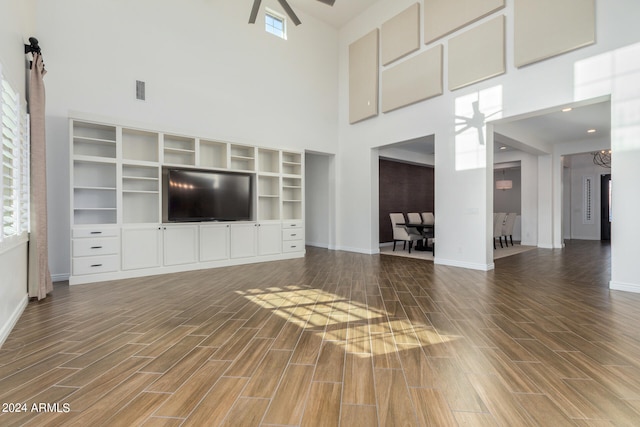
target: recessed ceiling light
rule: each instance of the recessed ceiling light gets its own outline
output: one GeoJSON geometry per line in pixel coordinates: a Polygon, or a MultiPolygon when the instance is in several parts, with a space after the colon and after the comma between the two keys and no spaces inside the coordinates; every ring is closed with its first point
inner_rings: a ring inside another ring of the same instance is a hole
{"type": "Polygon", "coordinates": [[[570,107],[566,107],[568,108],[564,108],[560,111],[564,112],[567,112],[572,111],[572,108],[570,107]]]}
{"type": "Polygon", "coordinates": [[[506,146],[502,146],[501,145],[500,150],[505,150],[508,148],[506,146]]]}
{"type": "Polygon", "coordinates": [[[596,129],[590,129],[586,132],[591,133],[595,133],[596,131],[596,129]]]}

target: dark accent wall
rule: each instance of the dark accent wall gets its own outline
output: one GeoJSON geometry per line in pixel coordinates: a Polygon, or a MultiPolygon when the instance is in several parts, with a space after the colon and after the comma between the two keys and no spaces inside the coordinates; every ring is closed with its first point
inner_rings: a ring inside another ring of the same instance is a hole
{"type": "Polygon", "coordinates": [[[430,167],[411,164],[383,159],[379,159],[379,238],[381,243],[394,241],[389,217],[389,213],[400,212],[405,214],[409,212],[434,212],[434,169],[430,167]]]}

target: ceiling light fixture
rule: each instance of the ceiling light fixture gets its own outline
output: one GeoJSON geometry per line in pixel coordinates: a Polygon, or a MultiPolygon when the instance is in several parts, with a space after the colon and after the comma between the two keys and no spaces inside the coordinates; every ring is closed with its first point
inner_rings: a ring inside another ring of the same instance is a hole
{"type": "Polygon", "coordinates": [[[505,176],[505,169],[502,170],[503,175],[503,179],[501,180],[496,180],[496,189],[499,190],[505,190],[512,189],[513,185],[512,180],[507,180],[505,176]]]}
{"type": "Polygon", "coordinates": [[[595,152],[591,153],[593,156],[593,164],[606,168],[611,168],[611,150],[609,149],[607,150],[602,150],[595,152]]]}
{"type": "Polygon", "coordinates": [[[590,129],[586,132],[589,133],[595,133],[596,131],[596,129],[590,129]]]}
{"type": "Polygon", "coordinates": [[[566,107],[568,108],[564,108],[560,111],[564,112],[568,112],[572,111],[572,108],[570,107],[566,107]]]}

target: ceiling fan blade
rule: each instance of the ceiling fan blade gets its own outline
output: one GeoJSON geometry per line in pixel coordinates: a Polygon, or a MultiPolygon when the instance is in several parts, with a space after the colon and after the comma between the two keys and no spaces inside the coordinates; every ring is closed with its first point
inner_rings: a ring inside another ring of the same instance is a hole
{"type": "Polygon", "coordinates": [[[335,0],[317,0],[319,1],[330,6],[333,6],[335,2],[335,0]]]}
{"type": "Polygon", "coordinates": [[[251,12],[249,20],[249,23],[254,24],[256,21],[257,15],[261,4],[261,0],[254,0],[254,3],[251,12]]]}
{"type": "Polygon", "coordinates": [[[278,1],[285,11],[289,17],[296,26],[301,24],[301,22],[287,2],[286,0],[278,0],[278,1]]]}

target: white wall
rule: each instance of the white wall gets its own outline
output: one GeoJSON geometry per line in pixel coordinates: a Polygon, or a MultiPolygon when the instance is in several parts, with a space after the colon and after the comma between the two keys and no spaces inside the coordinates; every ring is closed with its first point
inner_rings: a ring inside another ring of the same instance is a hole
{"type": "MultiPolygon", "coordinates": [[[[0,0],[0,61],[2,74],[10,83],[24,98],[26,65],[24,51],[24,45],[32,34],[32,26],[29,18],[33,12],[31,0],[0,0]]],[[[5,340],[27,303],[27,244],[26,239],[22,239],[4,250],[0,250],[0,347],[5,340]]]]}
{"type": "Polygon", "coordinates": [[[419,152],[406,150],[401,148],[392,147],[379,148],[378,153],[380,158],[384,158],[421,165],[433,166],[435,162],[435,158],[433,154],[421,153],[419,152]]]}
{"type": "Polygon", "coordinates": [[[37,35],[33,33],[33,23],[31,19],[34,9],[34,0],[0,0],[0,62],[3,67],[2,71],[4,76],[12,85],[17,90],[24,94],[26,67],[26,57],[24,53],[24,44],[28,44],[28,38],[37,35]]]}
{"type": "MultiPolygon", "coordinates": [[[[507,2],[507,8],[478,22],[480,23],[504,13],[507,21],[507,74],[452,92],[445,90],[444,95],[352,125],[348,123],[348,45],[412,4],[413,0],[385,0],[373,4],[366,12],[352,21],[340,31],[339,57],[340,63],[340,141],[338,163],[338,186],[345,189],[338,206],[338,246],[366,252],[373,250],[371,235],[377,232],[372,221],[362,221],[363,214],[374,218],[377,211],[373,198],[364,197],[377,179],[368,162],[372,148],[435,133],[436,150],[436,216],[440,218],[436,234],[439,248],[436,262],[478,268],[490,268],[490,235],[488,214],[492,209],[492,197],[488,196],[493,176],[482,163],[492,164],[492,140],[487,140],[486,152],[478,152],[478,168],[459,169],[457,163],[454,113],[458,105],[500,91],[500,112],[491,119],[514,116],[607,94],[607,89],[587,91],[580,89],[582,75],[576,72],[581,61],[638,42],[640,38],[634,17],[640,13],[640,3],[633,0],[597,0],[597,44],[518,69],[513,66],[513,2],[507,2]]],[[[538,158],[534,174],[538,175],[537,235],[530,238],[543,247],[554,247],[561,243],[560,195],[561,169],[558,157],[550,156],[538,158]]],[[[640,266],[623,275],[640,284],[640,266]]],[[[625,271],[632,265],[625,260],[618,266],[625,271]]],[[[637,183],[640,172],[628,172],[637,183]]],[[[523,208],[523,232],[527,226],[523,208]]],[[[458,33],[443,38],[444,42],[458,33]]],[[[614,133],[617,125],[614,120],[614,133]]]]}
{"type": "Polygon", "coordinates": [[[571,224],[570,239],[595,240],[601,240],[601,211],[600,207],[601,201],[601,174],[610,173],[610,170],[598,166],[593,163],[593,156],[589,154],[571,155],[571,224]],[[583,177],[588,176],[593,178],[592,199],[592,207],[593,221],[587,224],[583,219],[584,208],[583,177]]]}
{"type": "MultiPolygon", "coordinates": [[[[337,49],[338,35],[336,30],[301,12],[302,26],[290,26],[286,41],[265,32],[262,14],[255,25],[247,24],[251,2],[225,1],[87,0],[83,1],[63,0],[56,1],[36,0],[38,33],[49,72],[46,76],[49,167],[49,220],[56,226],[50,227],[51,267],[53,277],[64,278],[69,269],[69,150],[67,117],[71,110],[140,124],[145,127],[234,142],[290,149],[307,149],[331,153],[336,152],[338,75],[337,49]],[[146,81],[147,102],[135,101],[135,80],[146,81]]],[[[267,7],[277,11],[281,9],[276,0],[262,1],[261,13],[267,7]]]]}
{"type": "Polygon", "coordinates": [[[334,203],[335,197],[334,156],[306,152],[305,158],[305,240],[307,245],[331,249],[335,248],[334,236],[335,208],[334,203]]]}
{"type": "Polygon", "coordinates": [[[519,167],[514,167],[502,169],[498,164],[498,168],[494,170],[493,185],[494,200],[493,205],[493,212],[514,212],[520,215],[521,211],[521,175],[519,167]],[[505,179],[512,181],[512,188],[507,190],[500,190],[495,187],[496,181],[505,179]]]}

